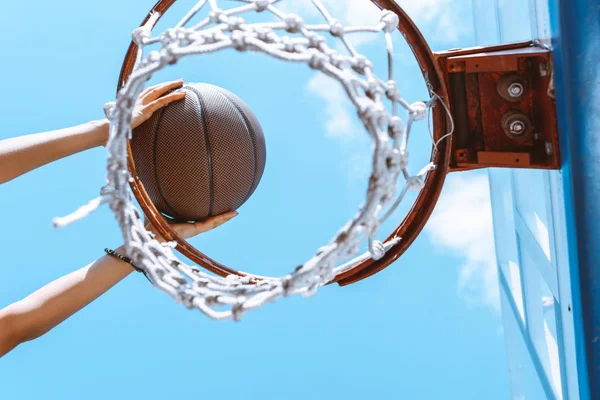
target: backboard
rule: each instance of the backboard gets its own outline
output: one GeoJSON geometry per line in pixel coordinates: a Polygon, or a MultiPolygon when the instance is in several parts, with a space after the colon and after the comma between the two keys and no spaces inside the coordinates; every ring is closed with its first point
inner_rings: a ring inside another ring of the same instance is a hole
{"type": "Polygon", "coordinates": [[[578,0],[473,0],[475,34],[477,45],[488,45],[532,39],[552,48],[561,146],[562,169],[558,171],[493,169],[489,172],[504,327],[510,371],[512,399],[589,399],[598,396],[598,372],[599,366],[597,300],[598,274],[595,270],[600,264],[594,257],[598,249],[593,238],[598,236],[598,206],[592,199],[600,193],[593,179],[596,173],[599,148],[593,136],[599,127],[597,99],[600,82],[597,65],[600,55],[599,2],[578,0]]]}

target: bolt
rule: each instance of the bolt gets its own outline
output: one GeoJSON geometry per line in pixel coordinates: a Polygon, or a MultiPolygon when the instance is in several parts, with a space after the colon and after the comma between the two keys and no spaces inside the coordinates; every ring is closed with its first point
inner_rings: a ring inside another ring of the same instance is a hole
{"type": "Polygon", "coordinates": [[[545,150],[547,155],[550,156],[553,154],[553,146],[551,142],[546,142],[545,145],[545,150]]]}
{"type": "Polygon", "coordinates": [[[510,102],[514,102],[519,101],[528,90],[528,83],[526,79],[522,76],[517,73],[508,73],[499,78],[497,85],[497,90],[500,96],[505,100],[510,102]]]}
{"type": "Polygon", "coordinates": [[[516,120],[512,122],[511,122],[509,126],[509,129],[511,133],[517,136],[521,136],[524,133],[526,126],[525,122],[521,120],[516,120]]]}
{"type": "Polygon", "coordinates": [[[540,63],[540,75],[542,76],[546,76],[548,73],[548,65],[545,63],[540,63]]]}
{"type": "Polygon", "coordinates": [[[501,119],[501,125],[505,133],[510,137],[514,139],[518,139],[523,138],[531,134],[532,129],[532,125],[528,117],[522,113],[518,110],[510,110],[504,114],[501,119]]]}
{"type": "Polygon", "coordinates": [[[521,97],[524,91],[524,88],[522,84],[518,82],[513,82],[508,88],[508,92],[511,97],[516,98],[521,97]]]}

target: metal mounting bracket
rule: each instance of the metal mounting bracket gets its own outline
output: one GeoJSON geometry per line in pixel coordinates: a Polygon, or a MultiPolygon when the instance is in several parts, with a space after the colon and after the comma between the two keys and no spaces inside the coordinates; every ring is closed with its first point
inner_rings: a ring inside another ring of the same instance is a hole
{"type": "Polygon", "coordinates": [[[547,49],[536,45],[531,41],[505,45],[452,50],[435,53],[435,57],[445,76],[449,93],[449,105],[455,125],[450,171],[458,171],[490,167],[560,169],[560,161],[556,109],[554,99],[551,52],[547,49]]]}

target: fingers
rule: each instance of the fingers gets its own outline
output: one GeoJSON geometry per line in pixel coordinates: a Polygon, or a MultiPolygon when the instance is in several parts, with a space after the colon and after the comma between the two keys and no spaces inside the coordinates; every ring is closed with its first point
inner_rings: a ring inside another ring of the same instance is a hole
{"type": "Polygon", "coordinates": [[[189,238],[195,236],[200,233],[208,231],[217,227],[232,219],[239,214],[235,211],[228,211],[228,212],[209,218],[206,220],[193,223],[183,224],[174,224],[173,227],[183,238],[189,238]]]}
{"type": "Polygon", "coordinates": [[[166,95],[163,94],[182,86],[184,80],[171,81],[173,82],[162,83],[151,87],[145,90],[137,101],[131,128],[134,129],[150,118],[154,112],[170,103],[184,98],[186,94],[186,91],[173,92],[166,95]]]}
{"type": "Polygon", "coordinates": [[[139,98],[144,106],[154,101],[170,91],[179,88],[183,85],[183,79],[179,79],[179,80],[161,83],[147,88],[140,94],[139,98]]]}
{"type": "MultiPolygon", "coordinates": [[[[208,231],[217,227],[232,219],[234,217],[238,215],[238,211],[229,211],[227,212],[207,219],[207,220],[191,223],[172,223],[171,226],[175,231],[185,239],[198,235],[200,233],[208,231]]],[[[145,217],[144,224],[147,229],[156,235],[156,239],[160,242],[164,242],[164,239],[156,231],[149,221],[145,217]]]]}
{"type": "Polygon", "coordinates": [[[185,98],[186,94],[183,90],[182,92],[171,93],[165,96],[161,97],[146,105],[140,112],[146,117],[146,120],[149,119],[152,114],[161,108],[172,102],[185,98]]]}
{"type": "Polygon", "coordinates": [[[196,222],[196,228],[198,233],[204,232],[215,228],[221,225],[230,220],[234,217],[238,215],[238,211],[228,211],[228,212],[212,217],[204,221],[200,222],[196,222]]]}
{"type": "Polygon", "coordinates": [[[177,89],[183,85],[183,79],[179,79],[174,81],[164,82],[151,86],[147,88],[140,94],[139,98],[143,100],[147,103],[151,102],[155,100],[159,97],[171,90],[177,89]]]}

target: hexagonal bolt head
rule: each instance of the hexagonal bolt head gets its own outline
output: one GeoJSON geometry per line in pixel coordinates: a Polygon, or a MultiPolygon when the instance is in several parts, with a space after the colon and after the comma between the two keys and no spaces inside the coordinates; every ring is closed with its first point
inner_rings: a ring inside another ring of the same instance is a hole
{"type": "Polygon", "coordinates": [[[508,92],[510,96],[514,98],[518,98],[522,96],[524,92],[524,88],[522,84],[518,82],[513,82],[508,88],[508,92]]]}
{"type": "Polygon", "coordinates": [[[526,92],[528,87],[526,79],[522,76],[517,73],[507,73],[500,78],[497,84],[497,90],[499,95],[504,99],[511,102],[515,102],[520,100],[526,92]]]}
{"type": "Polygon", "coordinates": [[[503,115],[501,120],[501,124],[505,134],[511,138],[515,139],[519,139],[523,138],[532,133],[533,126],[529,118],[518,110],[510,110],[503,115]]]}
{"type": "Polygon", "coordinates": [[[516,120],[512,122],[511,122],[509,126],[509,129],[512,134],[517,136],[521,136],[525,131],[526,125],[525,127],[525,122],[521,120],[516,120]]]}

